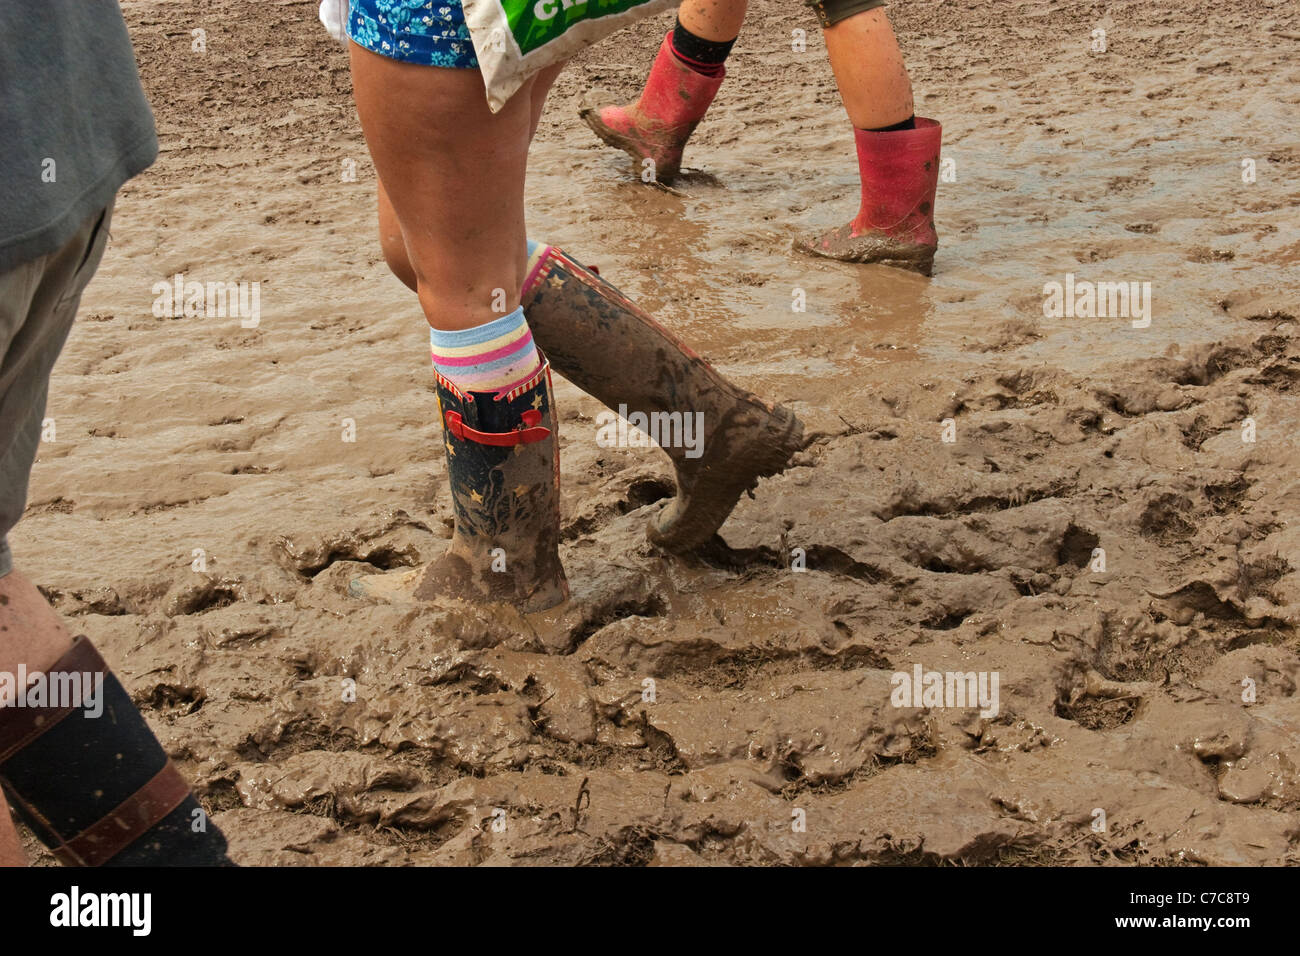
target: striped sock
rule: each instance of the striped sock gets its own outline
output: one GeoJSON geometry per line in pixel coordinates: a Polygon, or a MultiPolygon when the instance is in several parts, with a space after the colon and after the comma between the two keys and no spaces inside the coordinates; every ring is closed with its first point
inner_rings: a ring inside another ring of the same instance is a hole
{"type": "Polygon", "coordinates": [[[433,364],[438,373],[463,391],[502,393],[531,376],[538,368],[541,362],[522,309],[518,309],[504,317],[471,329],[454,331],[431,330],[431,350],[433,364]]]}

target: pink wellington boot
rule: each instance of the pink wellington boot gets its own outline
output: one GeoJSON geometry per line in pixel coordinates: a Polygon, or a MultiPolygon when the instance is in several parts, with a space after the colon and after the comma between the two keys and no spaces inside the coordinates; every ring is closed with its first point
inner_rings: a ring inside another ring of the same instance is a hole
{"type": "Polygon", "coordinates": [[[623,149],[641,164],[647,158],[653,161],[655,178],[659,183],[669,184],[679,175],[683,150],[687,140],[709,108],[725,76],[725,68],[715,77],[704,76],[685,65],[673,52],[670,31],[660,48],[639,101],[631,106],[610,105],[582,110],[579,115],[606,144],[623,149]]]}
{"type": "Polygon", "coordinates": [[[857,217],[848,224],[816,236],[797,240],[794,247],[800,251],[848,262],[885,264],[930,275],[938,243],[934,223],[934,207],[939,171],[941,125],[935,120],[916,117],[916,129],[885,132],[855,130],[861,182],[861,205],[857,217]]]}

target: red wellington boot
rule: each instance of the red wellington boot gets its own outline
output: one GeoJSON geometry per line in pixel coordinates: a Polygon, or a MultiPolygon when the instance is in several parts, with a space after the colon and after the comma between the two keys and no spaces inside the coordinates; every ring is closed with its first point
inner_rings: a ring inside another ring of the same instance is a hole
{"type": "Polygon", "coordinates": [[[673,53],[670,32],[665,38],[654,63],[639,101],[631,106],[609,105],[581,110],[580,116],[606,144],[623,149],[642,165],[647,158],[654,162],[653,176],[661,183],[669,184],[679,175],[683,150],[687,140],[710,106],[725,76],[725,68],[715,77],[704,76],[685,65],[673,53]]]}
{"type": "Polygon", "coordinates": [[[934,204],[938,182],[941,126],[936,120],[915,118],[916,129],[885,132],[855,130],[861,182],[861,205],[857,217],[847,224],[817,236],[796,240],[795,249],[847,262],[881,263],[930,275],[938,243],[934,223],[934,204]]]}

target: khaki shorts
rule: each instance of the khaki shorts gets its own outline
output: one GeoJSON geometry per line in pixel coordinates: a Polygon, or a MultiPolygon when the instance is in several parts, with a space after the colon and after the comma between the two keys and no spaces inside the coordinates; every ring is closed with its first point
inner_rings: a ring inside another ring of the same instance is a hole
{"type": "Polygon", "coordinates": [[[107,241],[113,203],[90,218],[62,248],[0,274],[0,578],[12,571],[13,563],[6,535],[17,523],[25,507],[29,477],[41,435],[50,374],[69,333],[84,289],[99,265],[107,241]]]}
{"type": "Polygon", "coordinates": [[[860,13],[885,6],[885,0],[805,0],[805,5],[811,7],[818,17],[820,23],[823,28],[830,27],[843,20],[860,13]]]}

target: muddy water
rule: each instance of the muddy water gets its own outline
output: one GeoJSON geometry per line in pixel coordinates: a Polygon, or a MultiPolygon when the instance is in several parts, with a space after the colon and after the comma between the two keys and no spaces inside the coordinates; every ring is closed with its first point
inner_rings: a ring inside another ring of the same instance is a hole
{"type": "Polygon", "coordinates": [[[165,145],[160,163],[122,196],[109,253],[52,384],[58,441],[42,445],[28,515],[13,537],[20,561],[114,664],[247,863],[1295,862],[1300,754],[1297,637],[1297,298],[1297,11],[1286,3],[896,4],[920,113],[941,119],[953,172],[936,202],[941,245],[934,278],[798,258],[790,240],[851,216],[857,184],[850,139],[813,21],[776,2],[756,1],[715,107],[687,150],[688,175],[671,192],[641,186],[625,156],[597,144],[576,113],[598,88],[631,96],[671,18],[659,18],[584,54],[558,82],[533,151],[529,184],[530,230],[591,263],[744,385],[798,408],[816,439],[787,474],[763,483],[697,561],[667,559],[645,546],[642,526],[672,488],[667,460],[652,450],[597,447],[594,401],[561,382],[564,547],[573,604],[533,622],[504,611],[362,605],[346,596],[351,576],[420,564],[442,548],[451,520],[420,313],[380,260],[373,221],[373,174],[351,109],[345,60],[314,23],[313,6],[136,1],[124,3],[165,145]],[[153,317],[153,283],[179,272],[198,280],[261,282],[262,323],[153,317]],[[1043,315],[1044,284],[1082,280],[1151,283],[1152,321],[1043,315]],[[891,707],[891,675],[914,669],[998,674],[998,709],[891,707]],[[194,27],[208,29],[207,53],[189,51],[194,27]],[[795,27],[810,32],[805,54],[789,47],[795,27]],[[1106,29],[1107,52],[1090,51],[1095,28],[1106,29]]]}

